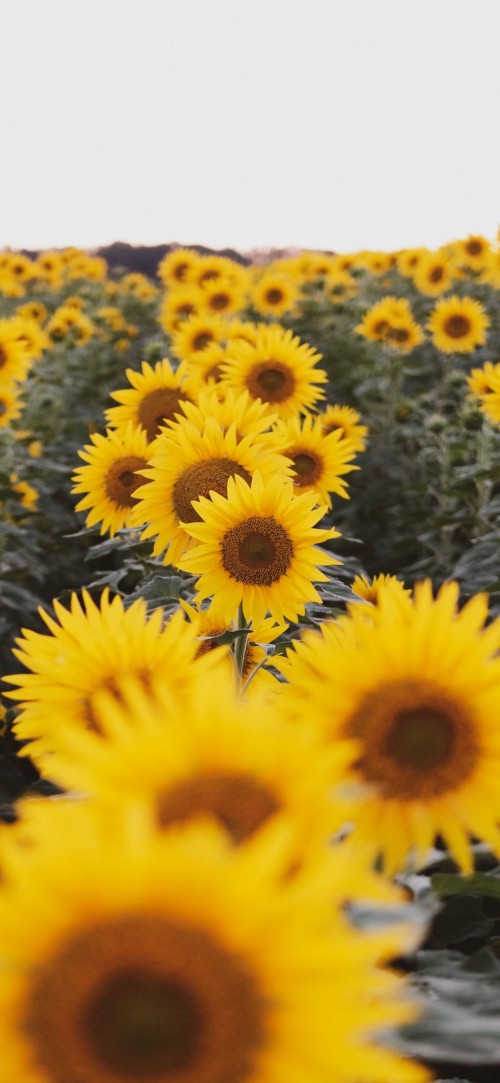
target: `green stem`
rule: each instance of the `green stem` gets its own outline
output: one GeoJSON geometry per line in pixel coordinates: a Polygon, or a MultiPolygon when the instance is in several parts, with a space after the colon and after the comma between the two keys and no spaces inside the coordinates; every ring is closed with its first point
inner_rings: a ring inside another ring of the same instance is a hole
{"type": "Polygon", "coordinates": [[[246,631],[247,634],[242,634],[236,637],[234,641],[234,659],[237,671],[239,677],[242,678],[243,674],[246,649],[248,640],[248,633],[250,626],[246,620],[243,613],[241,604],[238,611],[238,615],[237,630],[246,631]]]}

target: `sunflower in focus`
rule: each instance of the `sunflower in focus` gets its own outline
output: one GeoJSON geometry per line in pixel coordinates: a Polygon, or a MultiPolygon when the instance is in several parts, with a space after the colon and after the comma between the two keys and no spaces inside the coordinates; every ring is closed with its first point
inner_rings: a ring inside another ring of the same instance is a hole
{"type": "Polygon", "coordinates": [[[361,415],[354,408],[337,404],[331,404],[319,413],[325,433],[340,431],[342,439],[351,440],[356,451],[363,451],[366,446],[366,437],[369,429],[361,423],[361,415]]]}
{"type": "Polygon", "coordinates": [[[94,432],[90,437],[92,443],[77,453],[87,465],[78,468],[71,479],[76,483],[71,491],[76,494],[85,493],[84,497],[75,507],[75,511],[87,511],[86,526],[101,524],[100,534],[108,532],[112,537],[118,530],[132,525],[132,511],[137,501],[135,493],[144,480],[144,470],[148,465],[149,445],[145,430],[130,423],[118,432],[108,429],[105,436],[94,432]]]}
{"type": "Polygon", "coordinates": [[[184,524],[187,533],[198,542],[179,562],[179,567],[199,576],[197,587],[200,602],[212,596],[212,612],[228,622],[235,618],[240,605],[247,622],[262,620],[268,613],[277,621],[294,621],[305,612],[305,603],[322,601],[312,582],[328,579],[319,566],[341,563],[315,545],[339,536],[336,530],[315,528],[327,507],[317,505],[317,493],[294,495],[292,479],[275,475],[266,483],[257,471],[250,484],[241,476],[231,477],[227,485],[227,498],[213,492],[211,502],[203,497],[193,505],[199,521],[184,524]]]}
{"type": "Polygon", "coordinates": [[[273,475],[283,478],[290,472],[289,462],[270,444],[266,447],[261,440],[249,435],[239,437],[235,423],[224,430],[213,416],[208,416],[201,429],[187,419],[181,419],[158,437],[153,450],[149,467],[143,474],[147,481],[135,493],[138,503],[134,514],[137,525],[147,524],[140,535],[143,540],[154,537],[153,556],[163,555],[164,563],[179,565],[181,555],[193,544],[186,526],[199,522],[199,515],[194,505],[198,498],[216,494],[226,495],[229,478],[239,476],[249,482],[257,468],[267,477],[273,475]]]}
{"type": "Polygon", "coordinates": [[[490,319],[481,303],[470,297],[463,297],[453,296],[437,302],[428,322],[428,326],[433,338],[433,342],[437,349],[445,353],[459,352],[464,353],[471,352],[485,343],[487,336],[487,331],[490,325],[490,319]]]}
{"type": "Polygon", "coordinates": [[[351,926],[342,912],[337,884],[346,877],[331,852],[309,863],[297,877],[285,876],[291,853],[279,830],[263,832],[244,846],[230,847],[225,834],[209,822],[165,833],[123,815],[107,830],[97,809],[59,803],[27,822],[32,842],[28,860],[25,846],[10,846],[8,875],[0,906],[0,940],[4,962],[0,978],[0,1006],[3,1024],[0,1064],[1,1078],[33,1083],[111,1083],[255,1083],[301,1077],[315,1083],[331,1078],[340,1083],[355,1083],[362,1078],[377,1082],[424,1083],[429,1073],[376,1040],[376,1033],[415,1019],[418,1010],[407,995],[407,980],[385,966],[389,959],[415,947],[415,932],[399,928],[365,934],[351,926]]]}
{"type": "Polygon", "coordinates": [[[433,252],[424,255],[417,265],[413,278],[416,288],[422,293],[428,296],[438,296],[448,291],[453,283],[453,265],[448,255],[443,252],[433,252]]]}
{"type": "Polygon", "coordinates": [[[316,633],[289,655],[286,673],[290,683],[282,693],[281,705],[300,716],[306,702],[320,729],[336,744],[346,739],[362,742],[346,776],[344,789],[353,791],[352,804],[345,818],[355,824],[353,839],[374,859],[380,855],[388,875],[404,868],[410,859],[421,863],[439,834],[464,874],[473,869],[469,840],[472,835],[489,844],[500,855],[500,747],[498,723],[500,716],[500,619],[484,627],[489,612],[486,595],[476,595],[458,612],[458,583],[446,583],[434,598],[429,580],[416,585],[411,605],[402,602],[401,594],[385,588],[377,595],[376,620],[366,620],[363,606],[350,606],[350,615],[333,634],[316,633]]]}
{"type": "Polygon", "coordinates": [[[286,313],[291,312],[299,296],[299,289],[293,279],[282,274],[266,270],[258,279],[252,288],[250,296],[253,308],[260,314],[278,319],[286,313]]]}
{"type": "Polygon", "coordinates": [[[113,696],[120,698],[120,681],[125,677],[134,677],[148,690],[158,674],[163,673],[173,700],[187,710],[198,678],[202,681],[211,669],[219,669],[219,681],[228,679],[223,651],[198,656],[197,631],[178,610],[164,625],[163,612],[157,608],[149,617],[144,599],[139,599],[126,608],[118,595],[111,599],[106,588],[97,605],[86,591],[82,591],[82,600],[73,592],[69,611],[56,600],[53,604],[55,619],[41,609],[39,613],[48,629],[48,634],[24,629],[13,653],[27,671],[3,678],[15,688],[4,695],[18,702],[19,715],[16,721],[16,732],[20,738],[31,742],[26,751],[54,780],[58,778],[58,753],[63,753],[73,731],[87,729],[98,744],[103,736],[94,707],[94,697],[105,689],[113,696]]]}
{"type": "Polygon", "coordinates": [[[105,415],[109,425],[121,431],[129,425],[138,426],[145,432],[148,442],[152,442],[166,423],[177,418],[181,413],[181,403],[192,402],[195,397],[186,365],[182,364],[174,371],[168,359],[164,358],[156,363],[154,367],[147,362],[142,362],[141,373],[129,368],[125,373],[132,387],[110,393],[112,398],[121,405],[106,409],[105,415]]]}
{"type": "Polygon", "coordinates": [[[486,362],[482,368],[473,369],[467,381],[471,396],[479,399],[480,409],[490,420],[496,424],[500,423],[500,363],[486,362]]]}
{"type": "Polygon", "coordinates": [[[347,484],[341,476],[359,468],[352,464],[357,448],[341,435],[339,428],[326,434],[321,416],[307,416],[303,419],[292,418],[285,422],[278,422],[275,427],[283,452],[292,464],[292,476],[295,490],[299,492],[314,491],[324,503],[331,507],[331,493],[348,499],[347,484]]]}
{"type": "Polygon", "coordinates": [[[253,345],[242,341],[230,343],[227,349],[227,359],[223,367],[223,383],[240,391],[247,390],[253,398],[268,404],[283,418],[292,417],[315,407],[316,403],[324,397],[324,390],[317,385],[327,382],[327,373],[317,365],[323,358],[312,347],[278,325],[270,325],[261,328],[253,345]]]}

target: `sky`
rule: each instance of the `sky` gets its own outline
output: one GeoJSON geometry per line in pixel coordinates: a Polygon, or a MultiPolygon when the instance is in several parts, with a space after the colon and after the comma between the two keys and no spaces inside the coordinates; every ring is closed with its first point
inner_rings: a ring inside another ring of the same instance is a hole
{"type": "Polygon", "coordinates": [[[96,247],[120,240],[135,244],[196,243],[216,248],[297,247],[350,252],[362,248],[389,250],[416,245],[432,247],[473,232],[495,237],[500,221],[499,65],[500,5],[496,0],[84,0],[4,0],[0,3],[0,93],[2,102],[0,196],[0,248],[96,247]]]}

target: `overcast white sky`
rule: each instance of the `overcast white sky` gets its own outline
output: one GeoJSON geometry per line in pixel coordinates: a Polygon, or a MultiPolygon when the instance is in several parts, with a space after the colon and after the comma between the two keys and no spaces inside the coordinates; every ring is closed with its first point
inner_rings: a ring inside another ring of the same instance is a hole
{"type": "Polygon", "coordinates": [[[363,247],[389,249],[422,244],[433,247],[473,231],[495,236],[500,220],[500,0],[83,0],[0,0],[1,96],[0,247],[96,246],[118,240],[147,244],[174,241],[219,247],[296,246],[347,251],[363,247]]]}

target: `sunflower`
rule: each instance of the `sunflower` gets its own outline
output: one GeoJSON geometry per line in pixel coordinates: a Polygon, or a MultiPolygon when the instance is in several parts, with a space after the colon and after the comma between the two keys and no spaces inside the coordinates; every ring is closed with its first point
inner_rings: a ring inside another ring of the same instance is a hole
{"type": "Polygon", "coordinates": [[[21,398],[20,392],[15,384],[0,382],[0,428],[4,428],[10,426],[11,422],[20,417],[24,407],[24,403],[21,398]]]}
{"type": "Polygon", "coordinates": [[[228,344],[237,341],[242,341],[250,344],[254,344],[257,338],[260,326],[249,320],[242,320],[237,318],[233,318],[226,321],[224,329],[224,333],[223,340],[228,344]]]}
{"type": "Polygon", "coordinates": [[[90,437],[92,443],[77,453],[87,465],[78,468],[72,478],[75,484],[71,492],[87,494],[75,507],[76,511],[87,511],[86,526],[101,524],[100,534],[109,532],[112,537],[118,530],[132,525],[132,510],[137,502],[136,491],[144,478],[144,471],[148,464],[149,446],[146,433],[139,427],[130,423],[118,432],[108,429],[105,436],[94,432],[90,437]]]}
{"type": "Polygon", "coordinates": [[[282,478],[289,472],[289,462],[270,445],[264,448],[262,441],[249,435],[240,438],[234,423],[224,430],[214,417],[208,417],[201,430],[186,418],[179,421],[158,437],[151,458],[150,466],[143,474],[149,480],[136,491],[137,505],[134,515],[136,524],[147,524],[141,535],[143,540],[155,537],[153,556],[164,554],[164,562],[179,565],[181,555],[193,544],[187,526],[200,520],[193,502],[216,492],[225,496],[229,478],[237,475],[249,481],[257,468],[267,476],[275,474],[282,478]]]}
{"type": "Polygon", "coordinates": [[[205,350],[213,343],[218,343],[223,340],[225,324],[223,317],[209,313],[201,314],[190,317],[182,323],[179,329],[173,336],[173,348],[175,353],[179,358],[189,360],[205,350]]]}
{"type": "Polygon", "coordinates": [[[467,381],[472,397],[480,398],[480,410],[496,424],[500,423],[500,363],[486,362],[482,368],[473,369],[467,381]]]}
{"type": "Polygon", "coordinates": [[[187,361],[183,362],[186,366],[194,385],[198,390],[208,388],[219,391],[223,373],[222,364],[226,359],[226,352],[223,346],[217,342],[213,342],[205,349],[190,357],[187,361]]]}
{"type": "Polygon", "coordinates": [[[32,851],[26,860],[25,847],[10,847],[9,875],[0,904],[0,941],[4,964],[0,977],[0,1004],[3,1026],[0,1060],[1,1078],[33,1083],[138,1083],[148,1080],[164,1083],[279,1083],[284,1077],[320,1083],[327,1078],[346,1083],[368,1078],[374,1082],[424,1083],[429,1073],[376,1041],[376,1033],[412,1020],[419,1013],[407,994],[407,981],[384,965],[389,958],[415,947],[415,934],[399,928],[367,935],[349,925],[338,904],[335,856],[329,852],[294,877],[285,877],[290,851],[280,830],[262,832],[244,847],[228,846],[226,835],[208,822],[173,832],[159,832],[124,815],[107,830],[97,809],[58,804],[41,814],[39,829],[31,813],[32,851]]]}
{"type": "Polygon", "coordinates": [[[246,841],[274,817],[285,815],[294,838],[294,859],[304,859],[316,849],[322,848],[342,825],[343,807],[331,799],[331,779],[340,774],[349,753],[344,747],[342,760],[319,739],[317,730],[305,724],[291,728],[288,721],[280,717],[275,705],[259,697],[243,700],[236,695],[230,679],[221,684],[218,671],[197,684],[187,711],[180,713],[167,682],[158,677],[149,691],[135,679],[125,679],[119,684],[120,697],[104,692],[94,698],[94,710],[102,738],[99,742],[80,727],[67,729],[65,753],[58,757],[58,778],[64,785],[99,798],[121,803],[126,792],[128,804],[138,806],[162,830],[201,816],[215,819],[236,845],[246,841]]]}
{"type": "Polygon", "coordinates": [[[42,302],[32,300],[16,308],[16,316],[23,317],[32,320],[36,320],[39,324],[44,322],[48,316],[48,311],[46,307],[42,302]]]}
{"type": "Polygon", "coordinates": [[[142,301],[147,302],[155,300],[159,292],[156,286],[144,275],[140,273],[131,273],[126,275],[121,279],[119,284],[120,290],[128,296],[132,296],[142,301]]]}
{"type": "Polygon", "coordinates": [[[363,451],[366,446],[367,426],[360,424],[361,416],[358,411],[351,407],[334,404],[330,404],[319,414],[325,433],[336,431],[340,432],[342,439],[350,440],[356,451],[363,451]]]}
{"type": "Polygon", "coordinates": [[[438,296],[446,292],[451,288],[453,281],[453,266],[449,256],[443,252],[433,252],[424,255],[417,265],[413,278],[416,288],[422,293],[428,296],[438,296]]]}
{"type": "Polygon", "coordinates": [[[338,304],[350,299],[355,296],[358,290],[358,285],[355,279],[346,271],[339,268],[333,267],[329,272],[325,283],[328,297],[333,303],[338,304]]]}
{"type": "Polygon", "coordinates": [[[266,483],[257,471],[250,484],[242,476],[229,478],[226,498],[214,492],[210,501],[203,497],[193,505],[200,521],[184,524],[186,532],[199,542],[179,563],[179,567],[194,574],[201,573],[197,583],[199,601],[213,595],[212,606],[214,614],[227,621],[233,620],[240,605],[247,621],[262,620],[268,612],[276,621],[294,621],[305,612],[305,604],[309,601],[319,602],[320,598],[312,581],[324,581],[328,578],[318,567],[340,563],[329,554],[315,548],[315,544],[340,536],[335,530],[314,528],[327,509],[317,505],[317,493],[294,494],[292,480],[275,474],[266,483]]]}
{"type": "Polygon", "coordinates": [[[142,429],[145,433],[148,441],[152,442],[167,422],[181,415],[181,403],[192,402],[195,396],[189,379],[187,366],[183,363],[174,371],[167,358],[156,363],[154,367],[147,362],[142,362],[141,373],[131,369],[126,369],[126,375],[132,387],[127,389],[111,392],[111,397],[121,405],[106,409],[105,415],[109,425],[121,431],[131,424],[142,429]]]}
{"type": "Polygon", "coordinates": [[[185,248],[179,248],[168,253],[159,264],[157,273],[163,283],[168,287],[177,286],[192,281],[195,269],[199,266],[200,258],[197,252],[191,249],[185,248]]]}
{"type": "MultiPolygon", "coordinates": [[[[278,440],[270,427],[276,419],[276,414],[271,411],[268,405],[252,398],[247,390],[239,393],[230,388],[216,389],[208,387],[199,392],[196,403],[186,401],[181,404],[181,410],[183,415],[202,432],[209,417],[215,419],[225,433],[233,424],[236,428],[237,438],[240,439],[244,436],[261,437],[267,445],[272,444],[281,451],[283,442],[278,440]]],[[[169,421],[169,428],[175,430],[175,423],[169,421]]]]}
{"type": "Polygon", "coordinates": [[[183,286],[177,287],[168,294],[163,301],[160,310],[158,321],[167,335],[171,335],[180,329],[183,323],[191,317],[200,314],[203,297],[201,290],[195,286],[188,284],[183,286]]]}
{"type": "Polygon", "coordinates": [[[201,289],[199,310],[202,314],[206,312],[224,316],[229,316],[242,310],[246,305],[246,295],[245,290],[235,283],[225,278],[219,278],[214,281],[210,280],[204,283],[201,289]]]}
{"type": "Polygon", "coordinates": [[[163,627],[163,612],[158,608],[148,617],[146,603],[140,598],[125,609],[121,598],[116,596],[111,599],[106,588],[97,606],[85,590],[81,600],[73,592],[69,611],[56,600],[53,604],[56,620],[40,609],[40,614],[50,634],[24,630],[13,653],[27,671],[3,678],[15,688],[4,695],[19,702],[19,715],[15,728],[20,738],[32,740],[27,752],[57,776],[58,751],[64,751],[66,737],[73,728],[88,729],[98,743],[102,738],[93,704],[95,695],[104,689],[116,696],[120,696],[119,681],[126,676],[134,676],[148,688],[158,673],[163,671],[172,696],[187,710],[197,677],[201,679],[213,668],[219,668],[219,680],[227,679],[223,650],[199,657],[197,631],[179,610],[163,627]]]}
{"type": "Polygon", "coordinates": [[[73,305],[63,305],[56,310],[47,325],[46,330],[48,334],[54,342],[70,339],[75,341],[79,345],[85,345],[95,333],[95,326],[92,322],[84,313],[78,311],[73,305]]]}
{"type": "Polygon", "coordinates": [[[260,328],[253,345],[242,341],[230,343],[227,348],[227,360],[223,366],[223,379],[226,384],[241,391],[247,389],[253,399],[259,398],[276,410],[282,418],[292,417],[315,407],[316,403],[324,397],[324,391],[317,385],[328,381],[326,372],[317,366],[322,358],[312,347],[278,325],[270,325],[260,328]]]}
{"type": "Polygon", "coordinates": [[[346,818],[355,822],[354,837],[374,859],[379,854],[388,873],[403,869],[410,857],[422,862],[437,835],[441,835],[461,869],[468,874],[472,866],[469,835],[484,840],[500,855],[500,733],[497,721],[500,717],[500,619],[483,628],[488,612],[486,596],[477,594],[458,612],[458,583],[449,582],[433,597],[429,581],[416,585],[411,606],[392,590],[379,591],[376,620],[366,621],[362,607],[351,607],[351,616],[333,630],[312,634],[288,659],[288,668],[280,667],[290,681],[279,702],[301,716],[305,706],[336,746],[345,739],[361,742],[345,781],[358,794],[346,818]]]}
{"type": "Polygon", "coordinates": [[[408,353],[422,343],[424,336],[420,327],[412,317],[408,315],[393,317],[386,335],[386,340],[388,344],[399,352],[404,353],[408,353]]]}
{"type": "Polygon", "coordinates": [[[246,289],[248,273],[246,268],[227,257],[212,254],[199,257],[197,264],[193,272],[193,280],[201,287],[215,284],[224,280],[231,283],[241,289],[246,289]]]}
{"type": "MultiPolygon", "coordinates": [[[[405,587],[403,582],[393,575],[379,574],[369,579],[365,576],[356,574],[350,588],[357,597],[370,605],[364,607],[364,615],[371,619],[375,616],[374,611],[378,609],[381,599],[387,591],[392,592],[394,599],[399,601],[402,606],[411,606],[411,590],[405,587]]],[[[347,602],[347,611],[351,612],[353,606],[357,608],[358,602],[347,602]]]]}
{"type": "Polygon", "coordinates": [[[445,353],[459,352],[464,353],[471,352],[485,343],[490,320],[483,306],[476,300],[470,297],[463,297],[453,296],[437,302],[428,322],[428,327],[433,337],[433,342],[437,349],[445,353]]]}
{"type": "Polygon", "coordinates": [[[278,319],[293,309],[299,295],[299,288],[292,278],[279,273],[266,270],[258,279],[251,291],[250,297],[253,308],[260,314],[273,317],[278,319]]]}
{"type": "Polygon", "coordinates": [[[50,341],[37,320],[26,317],[22,317],[17,314],[12,320],[12,329],[17,341],[21,342],[25,347],[29,356],[30,362],[40,359],[44,351],[48,349],[50,345],[50,341]]]}
{"type": "Polygon", "coordinates": [[[18,338],[18,325],[14,319],[0,319],[0,379],[3,385],[23,381],[30,367],[31,359],[25,343],[18,338]]]}
{"type": "Polygon", "coordinates": [[[412,248],[405,249],[397,253],[396,258],[396,264],[400,274],[404,276],[413,278],[415,273],[421,262],[429,253],[428,249],[424,248],[412,248]]]}
{"type": "Polygon", "coordinates": [[[414,323],[410,305],[406,298],[398,298],[391,296],[386,296],[376,303],[364,313],[362,321],[355,329],[359,334],[373,341],[387,341],[392,327],[399,320],[403,321],[403,326],[414,323]]]}
{"type": "Polygon", "coordinates": [[[359,468],[351,464],[357,450],[352,443],[343,437],[339,428],[325,434],[323,419],[319,416],[307,416],[303,419],[292,418],[285,422],[278,422],[275,429],[280,439],[280,444],[286,457],[292,461],[292,476],[295,489],[300,492],[313,491],[320,496],[322,502],[331,507],[330,494],[334,493],[344,498],[348,498],[347,485],[341,476],[359,468]]]}
{"type": "Polygon", "coordinates": [[[454,256],[459,266],[466,270],[475,272],[479,272],[483,270],[487,264],[491,250],[490,242],[484,237],[480,235],[469,235],[466,239],[457,241],[453,245],[453,250],[454,256]]]}

